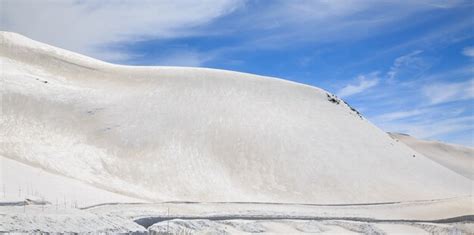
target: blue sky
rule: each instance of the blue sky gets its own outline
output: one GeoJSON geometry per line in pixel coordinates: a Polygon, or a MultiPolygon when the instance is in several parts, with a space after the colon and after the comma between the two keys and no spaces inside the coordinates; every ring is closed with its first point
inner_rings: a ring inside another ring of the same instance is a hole
{"type": "Polygon", "coordinates": [[[341,97],[357,109],[372,122],[384,130],[407,133],[419,138],[429,139],[474,146],[474,2],[457,0],[446,1],[432,0],[397,1],[393,0],[274,1],[214,0],[192,1],[188,0],[178,1],[94,1],[78,0],[64,1],[2,0],[0,4],[1,18],[0,29],[21,33],[34,39],[115,63],[135,65],[166,65],[207,67],[233,70],[282,78],[323,88],[341,97]]]}

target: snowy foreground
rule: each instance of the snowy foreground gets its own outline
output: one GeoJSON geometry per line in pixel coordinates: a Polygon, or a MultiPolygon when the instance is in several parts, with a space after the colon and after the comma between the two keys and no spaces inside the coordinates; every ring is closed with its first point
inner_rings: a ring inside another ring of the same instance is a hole
{"type": "Polygon", "coordinates": [[[77,232],[148,233],[208,233],[213,234],[236,233],[353,233],[382,234],[387,233],[448,234],[469,234],[474,228],[472,209],[465,206],[472,202],[472,197],[439,200],[408,202],[396,202],[383,204],[363,205],[308,205],[286,204],[244,203],[193,203],[189,202],[177,203],[111,204],[101,205],[79,209],[67,208],[61,205],[2,206],[2,215],[0,219],[0,231],[29,232],[39,231],[46,232],[77,232]]]}
{"type": "Polygon", "coordinates": [[[79,181],[55,174],[3,157],[0,158],[2,173],[1,181],[5,195],[0,195],[0,232],[52,232],[96,233],[100,232],[117,233],[170,233],[181,234],[192,233],[217,234],[234,233],[238,234],[249,233],[342,233],[346,234],[355,233],[382,234],[386,233],[447,234],[468,234],[474,230],[472,197],[464,197],[439,200],[432,200],[408,202],[394,202],[366,205],[324,205],[261,203],[198,203],[186,202],[150,203],[113,193],[90,186],[79,181]]]}
{"type": "Polygon", "coordinates": [[[474,152],[472,148],[419,140],[405,135],[384,133],[365,119],[354,109],[333,95],[321,89],[272,78],[221,70],[171,67],[140,67],[113,65],[34,41],[14,33],[0,32],[0,232],[37,232],[184,233],[366,233],[373,234],[394,233],[439,233],[468,234],[473,232],[473,198],[474,152]]]}

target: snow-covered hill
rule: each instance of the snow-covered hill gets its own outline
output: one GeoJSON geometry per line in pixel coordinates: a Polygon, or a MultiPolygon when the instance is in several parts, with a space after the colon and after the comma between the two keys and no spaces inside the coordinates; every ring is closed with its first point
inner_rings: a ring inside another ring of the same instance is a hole
{"type": "Polygon", "coordinates": [[[436,162],[474,181],[474,148],[470,147],[444,143],[436,141],[419,140],[409,135],[397,133],[389,133],[392,138],[396,139],[401,141],[416,151],[422,154],[436,162]]]}
{"type": "Polygon", "coordinates": [[[0,155],[90,184],[103,189],[142,199],[157,201],[224,201],[318,203],[332,203],[341,204],[435,199],[470,195],[472,181],[431,160],[396,141],[362,117],[342,101],[321,89],[277,79],[242,73],[202,68],[160,67],[138,67],[113,65],[37,42],[14,33],[2,32],[0,36],[0,89],[1,101],[0,132],[0,155]]]}

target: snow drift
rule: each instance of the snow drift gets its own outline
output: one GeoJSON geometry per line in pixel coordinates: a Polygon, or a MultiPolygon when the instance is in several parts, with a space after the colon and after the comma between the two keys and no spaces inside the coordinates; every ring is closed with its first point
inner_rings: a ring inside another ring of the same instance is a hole
{"type": "Polygon", "coordinates": [[[313,203],[362,203],[444,198],[471,194],[472,181],[431,160],[396,141],[370,123],[342,101],[321,89],[277,79],[242,73],[202,68],[162,67],[138,67],[113,65],[34,41],[14,33],[2,32],[0,49],[1,77],[0,155],[89,183],[103,189],[149,200],[162,201],[243,201],[313,203]]]}

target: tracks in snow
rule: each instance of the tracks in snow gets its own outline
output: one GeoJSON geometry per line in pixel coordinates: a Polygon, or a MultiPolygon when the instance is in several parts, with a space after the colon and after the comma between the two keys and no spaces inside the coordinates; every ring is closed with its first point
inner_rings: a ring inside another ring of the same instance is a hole
{"type": "Polygon", "coordinates": [[[140,218],[133,221],[139,224],[146,228],[147,228],[156,223],[171,220],[177,219],[184,220],[209,220],[213,221],[228,220],[255,220],[259,221],[266,220],[303,220],[326,221],[332,220],[345,221],[361,222],[374,223],[446,223],[469,222],[474,222],[474,215],[465,215],[456,217],[433,220],[422,220],[388,219],[365,218],[363,217],[341,217],[297,216],[281,216],[277,215],[273,216],[265,215],[267,216],[259,216],[237,215],[227,215],[223,216],[160,216],[148,217],[140,218]]]}

